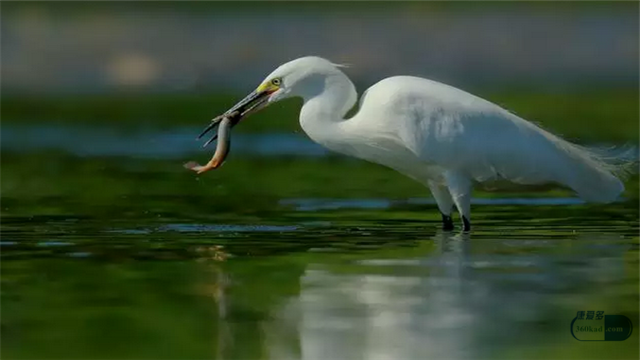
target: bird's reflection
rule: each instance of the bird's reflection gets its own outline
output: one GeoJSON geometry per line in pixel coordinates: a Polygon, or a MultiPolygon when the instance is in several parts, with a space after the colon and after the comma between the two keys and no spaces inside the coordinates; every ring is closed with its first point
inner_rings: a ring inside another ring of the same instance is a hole
{"type": "Polygon", "coordinates": [[[304,358],[314,359],[343,358],[421,359],[426,358],[464,358],[470,348],[469,331],[460,331],[473,326],[476,320],[472,309],[466,306],[470,298],[489,295],[484,290],[465,280],[470,235],[439,232],[427,242],[434,243],[435,251],[409,259],[401,259],[397,262],[387,261],[384,266],[388,270],[381,274],[336,275],[320,270],[306,272],[302,280],[307,290],[300,296],[304,316],[301,327],[304,358]]]}
{"type": "MultiPolygon", "coordinates": [[[[501,240],[475,239],[468,233],[437,232],[432,237],[420,241],[412,255],[376,261],[375,255],[350,261],[357,270],[343,271],[332,262],[329,255],[316,257],[311,261],[300,261],[295,254],[279,259],[261,259],[249,269],[243,261],[234,264],[219,254],[213,254],[208,262],[215,291],[211,293],[218,307],[218,338],[215,343],[217,358],[330,359],[400,359],[494,357],[497,348],[488,344],[505,344],[541,335],[528,329],[532,326],[548,326],[551,332],[565,325],[554,322],[560,309],[545,300],[544,292],[562,291],[573,284],[589,282],[591,271],[579,273],[555,266],[553,257],[508,252],[509,242],[501,240]]],[[[584,260],[592,264],[600,262],[610,265],[624,249],[611,248],[606,260],[584,260]]]]}

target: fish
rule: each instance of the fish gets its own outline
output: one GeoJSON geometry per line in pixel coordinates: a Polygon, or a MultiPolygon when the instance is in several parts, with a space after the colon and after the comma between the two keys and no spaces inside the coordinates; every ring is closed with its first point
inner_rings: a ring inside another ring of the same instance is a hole
{"type": "Polygon", "coordinates": [[[239,102],[226,112],[212,119],[210,123],[195,140],[200,139],[209,132],[218,127],[217,133],[212,136],[202,147],[206,147],[211,143],[217,139],[217,143],[216,150],[210,161],[205,165],[199,165],[197,162],[191,161],[185,164],[184,167],[200,174],[210,170],[219,168],[224,162],[230,151],[230,133],[232,128],[244,118],[264,107],[268,102],[270,92],[259,92],[256,90],[239,102]]]}
{"type": "Polygon", "coordinates": [[[218,127],[217,132],[202,146],[205,147],[217,139],[216,149],[214,154],[207,164],[201,165],[194,161],[191,161],[185,164],[184,167],[200,174],[210,170],[219,168],[224,162],[230,151],[230,142],[231,128],[237,124],[241,118],[240,113],[236,111],[228,114],[224,114],[217,117],[212,120],[209,126],[199,135],[197,139],[201,138],[207,133],[216,127],[218,127]]]}

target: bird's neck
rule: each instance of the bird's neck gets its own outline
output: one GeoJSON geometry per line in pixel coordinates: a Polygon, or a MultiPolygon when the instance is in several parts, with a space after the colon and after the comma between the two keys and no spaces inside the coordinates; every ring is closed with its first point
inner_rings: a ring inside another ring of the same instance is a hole
{"type": "Polygon", "coordinates": [[[303,96],[304,102],[300,115],[300,124],[303,129],[311,139],[333,150],[341,152],[346,152],[336,148],[342,140],[348,138],[348,121],[344,118],[348,111],[354,106],[357,99],[357,93],[354,85],[345,75],[341,74],[326,79],[322,90],[314,94],[310,94],[303,96]]]}

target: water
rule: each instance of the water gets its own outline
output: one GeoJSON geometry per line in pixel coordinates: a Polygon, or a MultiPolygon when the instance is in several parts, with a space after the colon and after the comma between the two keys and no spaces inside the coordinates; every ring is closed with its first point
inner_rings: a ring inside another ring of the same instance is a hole
{"type": "Polygon", "coordinates": [[[525,208],[505,215],[502,206],[478,206],[477,230],[471,235],[440,232],[435,221],[401,220],[389,220],[385,213],[376,211],[363,220],[349,210],[322,211],[320,222],[315,214],[281,209],[254,223],[223,224],[155,219],[113,219],[107,222],[80,217],[7,217],[3,222],[2,265],[3,311],[3,352],[11,358],[261,358],[290,359],[365,358],[402,359],[443,358],[510,358],[524,351],[537,357],[606,354],[614,348],[619,358],[634,357],[638,343],[632,339],[620,344],[599,343],[588,352],[569,335],[569,325],[578,310],[600,310],[637,319],[638,251],[637,226],[631,222],[636,210],[615,204],[613,210],[623,216],[616,220],[601,219],[597,210],[584,207],[573,209],[571,218],[549,209],[558,218],[532,219],[525,208]]]}
{"type": "Polygon", "coordinates": [[[638,358],[638,230],[637,177],[630,180],[623,200],[607,205],[585,204],[566,190],[555,188],[474,194],[472,234],[439,231],[439,215],[425,188],[385,168],[318,152],[305,138],[263,134],[241,137],[228,162],[220,169],[199,177],[181,167],[183,161],[210,157],[210,152],[192,148],[192,129],[118,136],[98,128],[2,127],[2,238],[0,242],[2,279],[2,351],[5,358],[301,359],[638,358]],[[626,315],[635,323],[634,335],[624,342],[579,343],[568,330],[577,311],[594,310],[626,315]]]}

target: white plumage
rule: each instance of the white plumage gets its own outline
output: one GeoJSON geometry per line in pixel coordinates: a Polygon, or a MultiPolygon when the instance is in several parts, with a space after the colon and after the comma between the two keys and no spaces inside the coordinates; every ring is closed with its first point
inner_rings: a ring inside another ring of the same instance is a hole
{"type": "Polygon", "coordinates": [[[511,113],[492,103],[453,87],[418,77],[398,76],[385,79],[370,87],[362,96],[357,114],[347,120],[343,117],[355,105],[357,94],[354,85],[338,67],[325,59],[314,57],[305,57],[283,64],[268,76],[260,87],[278,78],[278,90],[270,94],[268,101],[273,102],[287,97],[300,96],[305,100],[300,115],[300,124],[311,139],[334,151],[387,166],[428,186],[436,200],[446,225],[454,204],[463,218],[465,230],[469,228],[471,192],[474,184],[507,181],[522,184],[560,183],[575,190],[579,196],[588,201],[607,202],[615,200],[624,189],[623,183],[613,174],[614,167],[593,152],[564,140],[511,113]]]}

